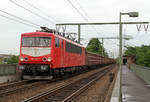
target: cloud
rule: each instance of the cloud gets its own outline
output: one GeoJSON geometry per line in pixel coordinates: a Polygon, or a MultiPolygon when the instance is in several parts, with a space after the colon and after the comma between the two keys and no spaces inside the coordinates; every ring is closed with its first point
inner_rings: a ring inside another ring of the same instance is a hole
{"type": "MultiPolygon", "coordinates": [[[[139,18],[130,18],[127,16],[123,16],[122,19],[124,21],[149,21],[150,19],[150,6],[149,8],[150,1],[148,0],[143,1],[139,0],[78,0],[78,1],[86,11],[90,17],[94,22],[108,22],[119,21],[119,12],[123,12],[138,11],[140,15],[139,18]]],[[[43,11],[48,15],[53,16],[51,17],[55,18],[58,22],[55,23],[74,22],[85,22],[84,20],[77,12],[67,1],[67,0],[33,0],[27,1],[30,2],[43,11]]],[[[0,33],[1,34],[0,41],[0,49],[2,53],[6,53],[11,52],[18,54],[19,54],[20,34],[26,32],[33,32],[37,29],[31,27],[8,20],[2,17],[0,17],[1,21],[0,22],[0,28],[1,26],[0,33]]],[[[51,28],[55,28],[54,24],[52,24],[36,16],[13,4],[7,0],[2,0],[0,4],[0,9],[2,9],[6,11],[14,14],[25,19],[27,19],[31,21],[40,25],[46,26],[51,28]]],[[[91,27],[87,26],[82,26],[82,35],[80,35],[86,39],[87,39],[94,36],[118,36],[118,26],[95,26],[99,34],[91,27]]],[[[135,25],[133,26],[129,26],[130,25],[123,27],[127,29],[126,32],[130,35],[134,35],[135,37],[131,42],[136,45],[137,44],[149,44],[149,40],[142,40],[141,37],[138,37],[137,32],[135,25]]],[[[38,10],[34,9],[21,0],[12,0],[22,5],[35,12],[40,14],[45,17],[48,17],[45,15],[40,13],[38,10]]],[[[108,44],[105,44],[106,49],[110,50],[116,46],[115,52],[118,52],[118,46],[107,43],[108,44]]],[[[143,39],[149,39],[150,36],[148,31],[146,36],[143,31],[139,34],[143,35],[143,39]]],[[[79,9],[81,10],[79,6],[75,1],[76,0],[71,0],[74,4],[79,9]]],[[[113,41],[117,43],[119,42],[117,41],[113,41]]],[[[0,12],[0,14],[4,14],[2,13],[0,12]]],[[[108,42],[110,41],[105,41],[108,42]]]]}

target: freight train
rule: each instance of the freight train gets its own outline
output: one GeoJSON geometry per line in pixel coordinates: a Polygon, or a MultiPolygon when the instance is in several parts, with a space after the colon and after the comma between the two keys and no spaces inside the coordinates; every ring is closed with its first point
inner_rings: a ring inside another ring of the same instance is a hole
{"type": "Polygon", "coordinates": [[[81,70],[88,67],[104,65],[111,64],[115,62],[114,59],[112,59],[96,54],[88,52],[86,52],[84,47],[80,44],[72,40],[67,37],[63,36],[55,31],[56,30],[51,30],[43,29],[43,30],[35,32],[27,33],[22,34],[21,37],[20,51],[19,62],[19,69],[21,69],[22,73],[22,78],[25,79],[32,79],[39,80],[37,79],[48,80],[54,78],[56,75],[61,74],[68,72],[73,72],[81,70]]]}

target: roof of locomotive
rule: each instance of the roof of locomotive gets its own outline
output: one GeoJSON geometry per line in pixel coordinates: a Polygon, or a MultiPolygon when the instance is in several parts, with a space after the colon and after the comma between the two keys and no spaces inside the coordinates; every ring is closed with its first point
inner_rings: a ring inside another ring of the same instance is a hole
{"type": "Polygon", "coordinates": [[[30,33],[25,33],[21,34],[21,36],[25,36],[34,35],[43,35],[48,36],[52,35],[52,33],[42,32],[28,32],[30,33]]]}
{"type": "Polygon", "coordinates": [[[68,38],[61,35],[52,33],[44,32],[30,32],[28,33],[22,33],[21,36],[25,36],[34,35],[38,35],[51,36],[55,36],[59,38],[64,39],[64,40],[72,43],[81,47],[85,47],[79,43],[72,40],[68,38]]]}

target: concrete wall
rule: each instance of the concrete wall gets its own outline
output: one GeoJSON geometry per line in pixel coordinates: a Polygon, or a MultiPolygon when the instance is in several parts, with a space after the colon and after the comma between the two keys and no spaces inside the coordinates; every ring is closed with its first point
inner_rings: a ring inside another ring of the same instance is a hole
{"type": "Polygon", "coordinates": [[[12,74],[16,74],[17,64],[0,64],[0,76],[8,75],[12,74]]]}
{"type": "Polygon", "coordinates": [[[0,83],[2,83],[11,81],[20,80],[21,73],[17,70],[18,68],[17,69],[17,64],[0,64],[0,83]]]}
{"type": "Polygon", "coordinates": [[[17,81],[21,80],[20,77],[20,75],[18,74],[14,74],[16,75],[10,75],[4,76],[0,76],[0,83],[4,83],[12,81],[17,81]]]}
{"type": "Polygon", "coordinates": [[[142,79],[148,84],[150,84],[150,68],[138,65],[134,64],[131,64],[130,67],[132,71],[136,73],[136,75],[140,77],[142,79]]]}

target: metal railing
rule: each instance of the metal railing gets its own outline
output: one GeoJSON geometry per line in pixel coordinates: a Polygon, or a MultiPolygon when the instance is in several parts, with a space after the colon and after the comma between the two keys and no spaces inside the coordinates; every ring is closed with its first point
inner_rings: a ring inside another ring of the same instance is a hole
{"type": "Polygon", "coordinates": [[[142,79],[148,84],[150,84],[150,68],[148,67],[146,67],[134,64],[131,64],[130,67],[132,71],[136,73],[137,77],[138,76],[142,79]]]}
{"type": "Polygon", "coordinates": [[[16,74],[17,64],[0,64],[0,76],[9,75],[16,74]]]}

